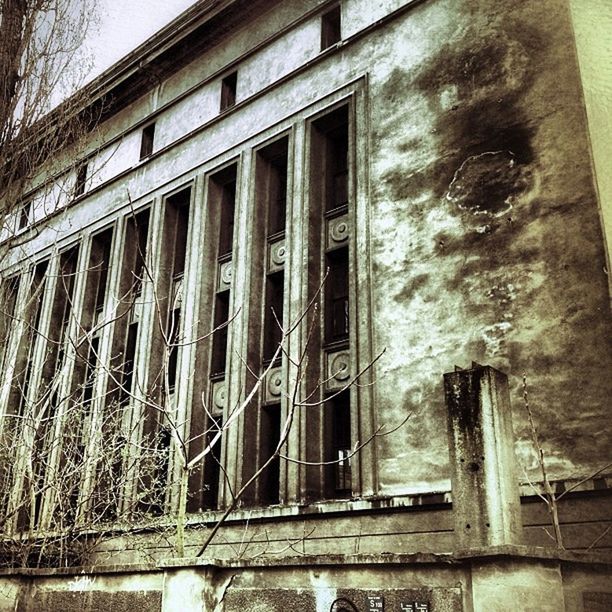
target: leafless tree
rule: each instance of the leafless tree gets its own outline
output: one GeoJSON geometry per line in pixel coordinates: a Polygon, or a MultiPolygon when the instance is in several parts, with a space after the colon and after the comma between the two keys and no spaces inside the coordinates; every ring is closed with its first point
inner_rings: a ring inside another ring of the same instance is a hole
{"type": "MultiPolygon", "coordinates": [[[[202,345],[232,322],[232,318],[202,337],[191,339],[189,330],[180,329],[180,321],[174,317],[176,296],[161,295],[146,257],[125,294],[115,301],[116,307],[98,320],[79,318],[71,306],[72,290],[77,274],[67,255],[62,266],[54,268],[64,310],[59,328],[42,335],[36,318],[44,286],[36,268],[31,272],[24,305],[10,313],[10,322],[5,323],[20,340],[9,341],[9,350],[16,352],[7,360],[17,363],[5,392],[13,395],[13,409],[3,417],[0,435],[0,454],[7,458],[3,465],[14,467],[1,472],[4,496],[4,526],[12,525],[5,542],[9,564],[66,564],[85,557],[102,536],[119,525],[127,529],[140,529],[155,522],[155,515],[162,515],[169,490],[178,491],[172,528],[159,516],[159,533],[168,538],[178,556],[184,556],[189,478],[247,411],[257,410],[257,396],[272,367],[283,357],[289,364],[289,381],[284,392],[288,408],[275,449],[263,459],[250,477],[235,492],[221,465],[219,466],[231,498],[197,552],[203,554],[248,490],[275,461],[302,462],[286,453],[286,443],[299,411],[322,404],[320,390],[328,381],[321,380],[308,391],[304,383],[312,350],[311,340],[318,331],[318,298],[325,279],[308,305],[294,321],[284,324],[277,320],[281,335],[270,364],[259,373],[251,371],[251,382],[220,427],[212,416],[204,397],[191,408],[205,413],[209,427],[198,435],[206,440],[198,454],[189,455],[193,441],[173,404],[168,377],[173,354],[182,347],[202,345]],[[162,357],[159,369],[148,390],[127,383],[125,360],[103,360],[97,340],[105,327],[129,318],[146,285],[150,286],[162,357]],[[139,422],[125,416],[136,402],[163,427],[138,436],[139,422]],[[306,340],[300,354],[292,357],[286,348],[290,338],[301,333],[306,340]],[[42,372],[34,374],[28,368],[35,350],[44,352],[42,372]],[[96,380],[102,375],[112,382],[100,393],[96,380]],[[159,445],[159,434],[170,436],[166,443],[159,445]],[[178,469],[170,469],[171,461],[178,469]]],[[[345,458],[327,463],[347,462],[376,437],[394,432],[381,425],[367,440],[358,440],[345,458]]],[[[359,383],[378,358],[353,375],[331,398],[359,383]]],[[[90,275],[97,272],[96,266],[80,273],[90,275]]]]}
{"type": "Polygon", "coordinates": [[[84,55],[79,52],[84,38],[95,14],[95,3],[91,0],[1,0],[0,5],[0,213],[5,224],[11,231],[21,228],[33,213],[32,207],[37,205],[52,211],[54,203],[41,201],[53,195],[45,190],[45,182],[53,172],[52,163],[59,152],[76,143],[95,123],[96,113],[88,103],[88,94],[85,88],[78,94],[73,94],[84,79],[88,66],[84,55]]]}

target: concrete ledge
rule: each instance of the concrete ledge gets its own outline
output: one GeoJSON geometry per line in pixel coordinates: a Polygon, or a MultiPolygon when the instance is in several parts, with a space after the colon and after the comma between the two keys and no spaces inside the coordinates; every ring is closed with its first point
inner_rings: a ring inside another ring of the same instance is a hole
{"type": "Polygon", "coordinates": [[[603,555],[595,553],[577,553],[569,551],[530,546],[512,545],[499,546],[456,551],[451,553],[418,553],[400,554],[390,553],[317,556],[313,555],[295,556],[280,558],[261,558],[231,560],[189,557],[163,560],[158,563],[143,563],[53,568],[8,568],[0,570],[0,576],[62,576],[102,574],[132,574],[191,568],[247,568],[252,567],[265,568],[318,566],[415,565],[441,564],[446,565],[463,565],[474,560],[501,559],[551,561],[587,565],[600,565],[612,568],[612,560],[603,555]]]}

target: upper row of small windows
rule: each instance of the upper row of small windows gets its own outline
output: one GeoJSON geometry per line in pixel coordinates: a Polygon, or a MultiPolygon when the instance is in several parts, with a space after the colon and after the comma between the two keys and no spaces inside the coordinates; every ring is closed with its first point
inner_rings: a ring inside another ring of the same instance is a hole
{"type": "MultiPolygon", "coordinates": [[[[322,52],[341,41],[341,8],[338,4],[321,16],[321,37],[320,48],[322,52]]],[[[234,71],[221,79],[220,105],[220,113],[235,106],[238,80],[238,72],[234,71]]],[[[154,121],[142,127],[139,160],[141,161],[151,156],[154,150],[156,124],[154,121]]],[[[74,199],[80,196],[85,192],[88,169],[88,163],[86,159],[77,165],[73,195],[74,199]]],[[[17,230],[24,230],[31,222],[31,202],[27,202],[20,208],[17,224],[17,230]]]]}
{"type": "MultiPolygon", "coordinates": [[[[321,52],[341,41],[341,9],[340,5],[336,5],[330,10],[323,14],[321,18],[321,52]]],[[[220,103],[220,113],[235,106],[238,78],[238,72],[235,71],[222,78],[221,82],[220,103]]],[[[155,122],[149,124],[142,129],[141,137],[140,160],[143,160],[152,154],[154,145],[155,127],[155,122]]]]}

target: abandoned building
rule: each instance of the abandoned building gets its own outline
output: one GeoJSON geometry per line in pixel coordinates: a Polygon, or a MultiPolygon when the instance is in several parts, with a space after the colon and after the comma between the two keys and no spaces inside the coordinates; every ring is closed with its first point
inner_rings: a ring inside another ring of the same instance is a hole
{"type": "Polygon", "coordinates": [[[38,173],[2,225],[2,340],[0,394],[2,558],[0,610],[104,610],[337,610],[603,610],[612,608],[610,258],[612,186],[604,169],[611,139],[589,97],[589,40],[580,37],[593,15],[569,0],[376,0],[202,0],[87,86],[87,104],[98,120],[38,173]]]}

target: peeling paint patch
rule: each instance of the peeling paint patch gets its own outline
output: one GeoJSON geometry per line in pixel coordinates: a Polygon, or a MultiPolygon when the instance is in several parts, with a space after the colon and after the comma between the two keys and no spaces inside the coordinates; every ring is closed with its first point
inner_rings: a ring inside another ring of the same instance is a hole
{"type": "Polygon", "coordinates": [[[488,151],[470,156],[464,160],[455,172],[446,195],[447,200],[457,205],[460,210],[470,212],[476,215],[490,215],[496,217],[506,214],[512,209],[516,196],[522,193],[528,186],[527,174],[517,162],[513,151],[488,151]]]}

